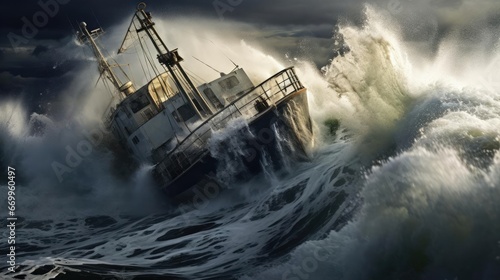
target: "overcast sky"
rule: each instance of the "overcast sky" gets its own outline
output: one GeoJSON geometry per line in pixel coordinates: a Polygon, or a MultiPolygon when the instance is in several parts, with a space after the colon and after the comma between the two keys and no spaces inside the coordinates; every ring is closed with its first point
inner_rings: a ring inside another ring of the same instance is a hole
{"type": "MultiPolygon", "coordinates": [[[[411,14],[435,14],[439,20],[438,33],[446,32],[449,28],[470,15],[469,22],[479,20],[473,16],[476,11],[485,20],[496,27],[500,24],[499,0],[376,0],[372,1],[350,0],[193,0],[148,0],[148,9],[156,17],[183,16],[191,18],[202,17],[229,23],[234,22],[247,24],[258,30],[257,34],[241,34],[242,39],[248,36],[260,39],[263,46],[281,54],[290,53],[295,56],[302,56],[314,62],[319,67],[326,64],[333,54],[332,43],[333,30],[339,18],[346,19],[357,24],[362,22],[362,13],[365,2],[379,6],[399,16],[404,24],[411,14]],[[406,13],[399,13],[404,6],[406,13]],[[475,10],[487,10],[481,13],[475,10]]],[[[89,62],[74,58],[62,59],[56,49],[71,43],[73,39],[73,26],[82,21],[101,26],[105,29],[129,19],[136,7],[138,1],[108,0],[45,0],[21,1],[2,1],[0,11],[2,20],[0,42],[0,102],[4,96],[15,96],[24,93],[23,98],[29,103],[35,104],[42,94],[46,98],[56,98],[57,93],[64,89],[72,77],[66,73],[75,72],[89,62]],[[38,3],[49,3],[45,9],[38,3]],[[35,30],[25,26],[35,24],[35,30]],[[53,3],[58,3],[55,11],[53,3]]],[[[419,37],[410,33],[414,38],[419,37]]]]}

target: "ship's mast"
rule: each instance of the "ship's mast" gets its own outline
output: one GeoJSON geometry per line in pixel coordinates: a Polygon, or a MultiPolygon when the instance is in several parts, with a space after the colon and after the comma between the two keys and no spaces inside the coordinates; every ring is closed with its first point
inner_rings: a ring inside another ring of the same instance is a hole
{"type": "Polygon", "coordinates": [[[206,114],[213,114],[212,110],[205,98],[199,92],[180,64],[183,59],[179,56],[177,49],[173,50],[169,50],[158,34],[154,26],[155,24],[152,20],[151,14],[144,11],[146,4],[141,2],[137,7],[137,11],[135,15],[140,24],[140,28],[135,31],[138,32],[145,31],[158,53],[158,61],[167,68],[180,92],[183,94],[200,117],[205,117],[200,111],[194,100],[199,101],[201,107],[206,114]]]}
{"type": "Polygon", "coordinates": [[[95,38],[104,33],[101,28],[96,29],[90,32],[88,31],[86,22],[81,22],[80,27],[81,33],[77,33],[79,41],[83,43],[88,43],[91,47],[95,57],[97,60],[100,74],[105,76],[113,85],[119,93],[120,101],[124,98],[126,94],[129,94],[133,92],[133,87],[131,82],[122,83],[112,70],[112,68],[107,61],[95,41],[95,38]]]}

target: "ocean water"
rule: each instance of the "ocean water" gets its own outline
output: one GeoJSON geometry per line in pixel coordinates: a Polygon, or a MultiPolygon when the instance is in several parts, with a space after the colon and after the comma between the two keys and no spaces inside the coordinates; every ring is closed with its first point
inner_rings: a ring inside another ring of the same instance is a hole
{"type": "MultiPolygon", "coordinates": [[[[18,173],[17,201],[16,274],[6,273],[7,263],[1,262],[1,279],[380,279],[500,279],[500,90],[497,70],[500,65],[499,46],[470,48],[453,35],[439,42],[432,52],[403,38],[402,31],[390,15],[372,7],[367,7],[365,25],[358,27],[345,23],[338,26],[351,52],[334,58],[320,73],[307,61],[297,61],[298,74],[307,87],[315,135],[310,161],[288,163],[279,173],[268,170],[246,182],[235,184],[223,192],[204,194],[211,199],[200,198],[191,205],[176,207],[159,195],[150,177],[151,166],[143,165],[127,170],[103,138],[89,108],[74,111],[63,121],[25,111],[22,104],[12,100],[0,105],[2,167],[14,165],[18,173]],[[58,179],[51,165],[67,160],[67,156],[88,138],[95,140],[91,151],[58,179]],[[340,129],[334,132],[328,124],[340,120],[340,129]]],[[[279,61],[242,41],[234,46],[246,54],[247,71],[256,78],[268,76],[281,67],[279,61]],[[252,59],[266,62],[252,65],[252,59]]],[[[88,105],[100,99],[91,93],[88,105]]],[[[6,200],[2,200],[1,208],[6,209],[6,200]]]]}

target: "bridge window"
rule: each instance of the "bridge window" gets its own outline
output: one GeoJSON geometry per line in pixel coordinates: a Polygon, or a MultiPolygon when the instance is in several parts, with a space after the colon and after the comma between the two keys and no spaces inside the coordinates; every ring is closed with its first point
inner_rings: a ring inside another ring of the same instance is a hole
{"type": "Polygon", "coordinates": [[[224,80],[218,82],[218,83],[224,91],[225,90],[230,90],[240,84],[239,80],[234,76],[232,76],[224,80]]]}
{"type": "Polygon", "coordinates": [[[133,113],[136,113],[142,109],[150,104],[149,100],[145,94],[141,94],[135,99],[130,102],[130,107],[133,113]]]}
{"type": "Polygon", "coordinates": [[[172,114],[174,118],[177,122],[180,122],[188,120],[194,116],[195,116],[196,113],[195,112],[188,104],[184,104],[186,105],[181,106],[175,111],[172,114]]]}

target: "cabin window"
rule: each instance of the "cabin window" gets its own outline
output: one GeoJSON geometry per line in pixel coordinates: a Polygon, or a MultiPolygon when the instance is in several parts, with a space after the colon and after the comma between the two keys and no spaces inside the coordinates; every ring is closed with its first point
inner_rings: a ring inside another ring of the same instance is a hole
{"type": "Polygon", "coordinates": [[[132,140],[133,143],[137,145],[140,141],[138,137],[136,136],[134,136],[132,140]]]}
{"type": "Polygon", "coordinates": [[[195,111],[187,104],[180,106],[177,110],[172,113],[172,115],[177,122],[180,122],[188,120],[194,116],[195,116],[195,111]]]}
{"type": "Polygon", "coordinates": [[[154,116],[154,114],[152,110],[150,109],[152,108],[146,108],[148,109],[144,110],[143,115],[147,120],[149,120],[153,118],[154,116]]]}
{"type": "Polygon", "coordinates": [[[236,76],[232,76],[224,80],[218,82],[218,83],[224,91],[225,90],[230,90],[238,85],[239,85],[239,81],[236,76]]]}
{"type": "Polygon", "coordinates": [[[149,100],[145,94],[143,94],[138,97],[130,102],[130,107],[133,113],[136,113],[142,109],[150,104],[149,100]]]}
{"type": "Polygon", "coordinates": [[[205,95],[215,107],[219,109],[223,108],[223,106],[219,100],[216,96],[211,88],[207,88],[203,91],[205,95]]]}

